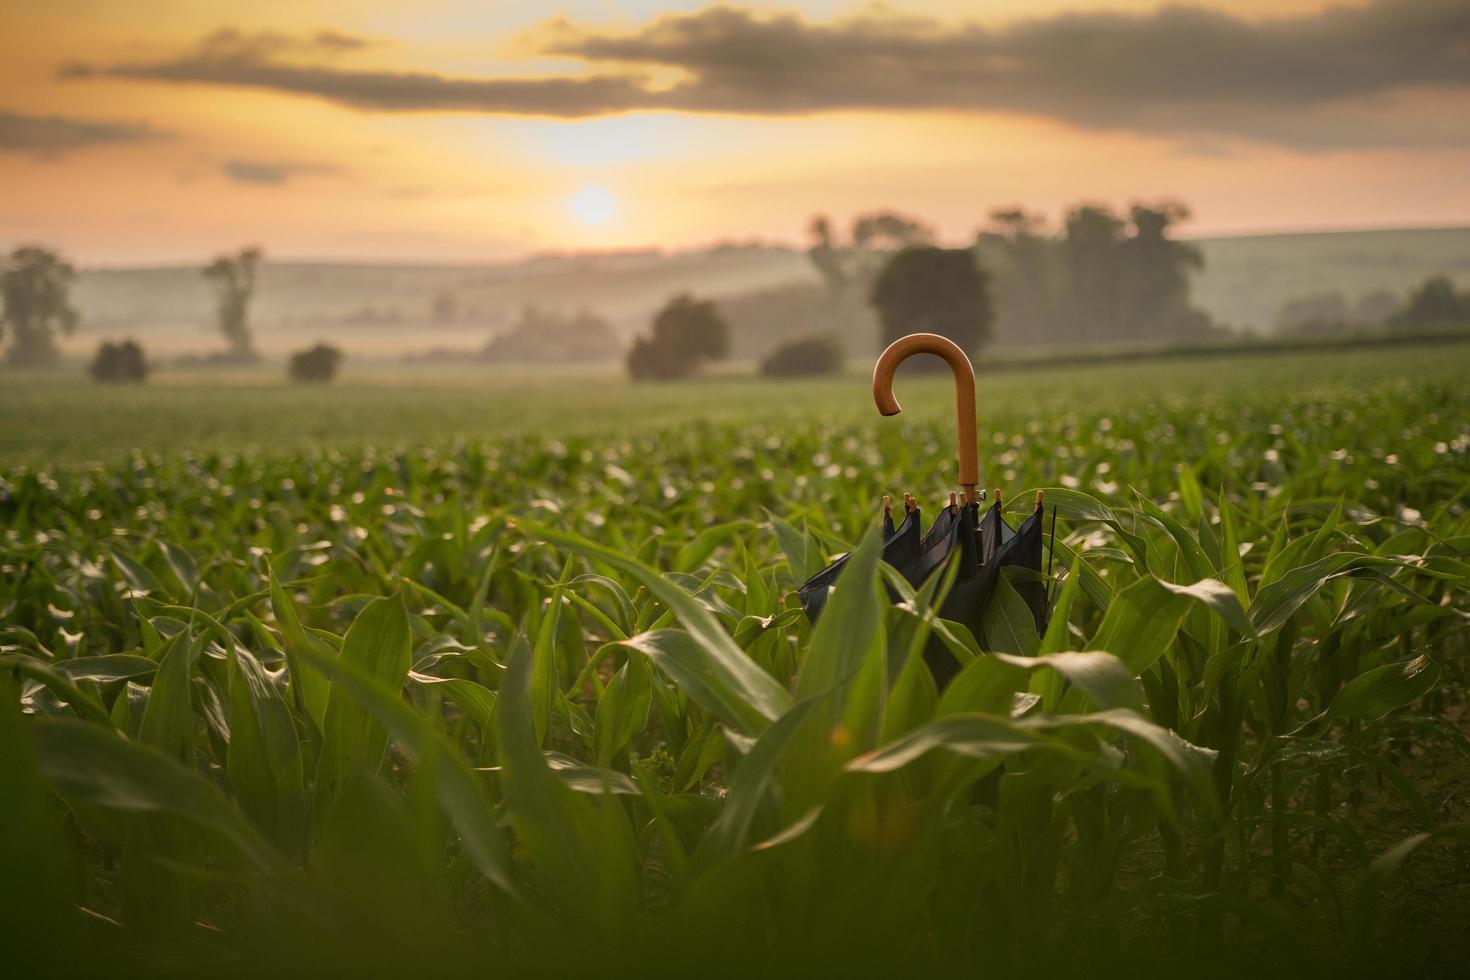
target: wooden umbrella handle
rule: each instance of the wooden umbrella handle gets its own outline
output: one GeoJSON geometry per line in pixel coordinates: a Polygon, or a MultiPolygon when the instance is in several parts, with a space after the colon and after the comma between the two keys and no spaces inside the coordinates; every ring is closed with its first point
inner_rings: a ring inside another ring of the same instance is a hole
{"type": "Polygon", "coordinates": [[[978,501],[979,474],[975,384],[974,366],[962,349],[946,337],[929,333],[916,333],[902,337],[890,344],[879,357],[874,367],[872,387],[875,402],[882,416],[893,416],[902,411],[893,391],[894,375],[900,363],[916,353],[930,353],[940,356],[950,365],[956,384],[956,408],[958,439],[959,482],[964,491],[966,504],[978,501]]]}

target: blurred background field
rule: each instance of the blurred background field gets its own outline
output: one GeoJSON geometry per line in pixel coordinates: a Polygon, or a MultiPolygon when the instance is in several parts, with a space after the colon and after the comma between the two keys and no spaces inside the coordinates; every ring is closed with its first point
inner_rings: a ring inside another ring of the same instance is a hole
{"type": "MultiPolygon", "coordinates": [[[[317,447],[398,449],[422,445],[446,446],[462,440],[555,439],[570,435],[649,433],[696,423],[768,423],[774,432],[830,423],[885,425],[874,410],[866,374],[854,366],[842,377],[782,381],[760,380],[735,367],[691,381],[632,386],[616,368],[494,369],[480,365],[414,366],[349,362],[338,384],[328,387],[286,384],[276,363],[228,371],[181,368],[161,371],[145,386],[103,386],[79,383],[79,369],[12,375],[0,392],[0,468],[120,463],[132,448],[151,454],[175,451],[280,453],[317,447]]],[[[1470,344],[1432,343],[1387,349],[1329,349],[1302,353],[1214,354],[1210,357],[1006,371],[980,376],[980,427],[1019,431],[1031,420],[1049,422],[1080,410],[1133,409],[1161,403],[1205,406],[1258,399],[1283,390],[1332,402],[1339,395],[1370,387],[1452,383],[1470,376],[1470,344]]],[[[931,421],[948,413],[953,397],[950,380],[910,369],[900,372],[900,396],[908,413],[931,421]]]]}
{"type": "MultiPolygon", "coordinates": [[[[821,279],[802,249],[784,245],[757,243],[686,251],[638,250],[546,256],[496,265],[362,265],[267,261],[261,270],[251,312],[258,348],[277,355],[309,339],[322,339],[351,351],[354,358],[395,360],[440,349],[474,350],[512,329],[526,307],[565,314],[585,309],[605,318],[623,342],[640,330],[669,296],[682,292],[711,297],[735,318],[736,348],[747,357],[762,357],[777,340],[824,328],[821,279]]],[[[1215,323],[1261,336],[1279,332],[1293,302],[1340,295],[1348,307],[1363,296],[1383,291],[1402,296],[1431,275],[1470,276],[1470,228],[1429,228],[1189,239],[1202,255],[1202,266],[1189,274],[1194,302],[1215,323]]],[[[75,283],[73,300],[83,320],[77,333],[61,343],[68,352],[86,354],[104,337],[131,335],[157,356],[170,357],[211,349],[217,332],[213,295],[196,267],[83,267],[75,283]]]]}

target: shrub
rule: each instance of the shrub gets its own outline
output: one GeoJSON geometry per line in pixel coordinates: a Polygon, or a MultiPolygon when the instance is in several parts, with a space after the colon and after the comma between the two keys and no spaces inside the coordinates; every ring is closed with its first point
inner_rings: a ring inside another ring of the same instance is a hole
{"type": "Polygon", "coordinates": [[[724,358],[729,352],[729,326],[712,302],[696,299],[688,294],[680,294],[669,301],[653,320],[651,337],[636,339],[627,357],[628,370],[634,380],[668,380],[686,377],[694,373],[703,361],[724,358]]]}
{"type": "Polygon", "coordinates": [[[843,348],[834,335],[819,335],[790,342],[775,349],[760,363],[761,376],[777,378],[830,375],[840,373],[843,363],[843,348]]]}
{"type": "Polygon", "coordinates": [[[649,338],[635,338],[627,357],[627,367],[630,375],[634,381],[674,380],[688,376],[692,371],[692,364],[677,350],[649,338]]]}
{"type": "Polygon", "coordinates": [[[293,381],[305,383],[328,383],[333,380],[343,358],[342,352],[336,347],[323,343],[319,343],[310,349],[293,354],[289,363],[289,376],[293,381]]]}
{"type": "Polygon", "coordinates": [[[1410,294],[1406,306],[1390,320],[1391,324],[1401,328],[1424,328],[1458,326],[1470,323],[1470,291],[1462,292],[1457,290],[1454,281],[1447,276],[1441,275],[1429,278],[1410,294]]]}
{"type": "Polygon", "coordinates": [[[104,383],[141,383],[145,381],[148,370],[142,346],[135,341],[130,339],[115,343],[108,340],[101,344],[89,369],[91,375],[96,381],[104,383]]]}

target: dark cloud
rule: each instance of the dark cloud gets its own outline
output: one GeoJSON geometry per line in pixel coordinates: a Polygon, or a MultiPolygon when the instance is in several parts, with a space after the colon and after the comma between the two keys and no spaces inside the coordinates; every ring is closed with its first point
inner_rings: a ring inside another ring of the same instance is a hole
{"type": "MultiPolygon", "coordinates": [[[[1366,6],[1333,8],[1313,15],[1254,21],[1196,8],[1171,7],[1147,14],[1081,13],[1024,20],[996,30],[882,13],[818,24],[793,14],[759,14],[729,6],[664,17],[632,32],[598,31],[557,20],[538,35],[543,52],[603,66],[604,75],[539,78],[455,78],[437,74],[362,70],[300,62],[303,52],[330,50],[333,42],[221,31],[178,60],[101,68],[109,75],[175,82],[245,86],[320,97],[361,109],[403,111],[446,110],[573,117],[646,109],[779,115],[853,109],[935,109],[1015,112],[1092,128],[1158,134],[1193,141],[1238,138],[1308,149],[1374,145],[1470,145],[1470,4],[1462,0],[1379,0],[1366,6]],[[1411,112],[1414,122],[1406,127],[1392,110],[1406,98],[1449,107],[1450,112],[1411,112]],[[645,74],[657,70],[676,74],[672,86],[653,88],[645,74]]],[[[368,43],[348,36],[343,51],[368,43]]]]}
{"type": "MultiPolygon", "coordinates": [[[[1362,8],[1331,8],[1319,14],[1254,22],[1198,8],[1170,7],[1148,14],[1080,13],[1025,20],[994,31],[972,25],[952,27],[927,19],[874,16],[818,25],[794,15],[761,16],[738,8],[713,8],[689,15],[664,17],[639,31],[620,34],[583,31],[563,22],[553,26],[547,52],[591,60],[678,69],[687,77],[668,94],[680,107],[709,111],[796,113],[843,109],[939,108],[1007,111],[1053,118],[1088,127],[1176,135],[1218,134],[1311,148],[1334,144],[1444,142],[1444,133],[1381,131],[1368,112],[1360,119],[1342,111],[1344,103],[1366,103],[1404,89],[1453,89],[1470,115],[1470,4],[1460,0],[1382,0],[1362,8]]],[[[1470,140],[1470,124],[1447,118],[1451,142],[1470,140]]]]}
{"type": "Polygon", "coordinates": [[[162,137],[164,134],[143,124],[78,119],[59,116],[39,116],[0,111],[0,152],[28,154],[43,157],[58,157],[73,151],[101,145],[138,142],[162,137]]]}
{"type": "Polygon", "coordinates": [[[99,75],[180,83],[200,83],[255,88],[319,97],[359,109],[385,111],[463,111],[572,117],[606,114],[645,105],[647,93],[640,79],[627,76],[574,78],[458,79],[431,73],[344,69],[333,66],[297,63],[289,57],[309,48],[342,51],[368,43],[357,38],[324,32],[305,40],[275,33],[245,34],[231,29],[213,33],[183,57],[160,62],[119,64],[103,67],[75,63],[61,68],[61,77],[78,78],[99,75]]]}
{"type": "Polygon", "coordinates": [[[307,175],[323,175],[340,173],[339,169],[330,165],[285,161],[266,161],[234,159],[222,163],[221,171],[227,178],[240,183],[262,185],[281,185],[294,176],[307,175]]]}

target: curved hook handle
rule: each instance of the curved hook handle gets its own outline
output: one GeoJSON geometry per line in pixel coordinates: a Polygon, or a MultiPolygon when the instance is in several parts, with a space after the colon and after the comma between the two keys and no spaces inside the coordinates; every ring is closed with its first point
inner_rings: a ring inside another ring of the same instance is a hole
{"type": "Polygon", "coordinates": [[[897,339],[878,358],[873,372],[872,387],[875,402],[882,416],[897,415],[902,409],[893,392],[894,373],[901,362],[916,353],[930,353],[941,356],[949,365],[955,377],[958,442],[959,482],[964,491],[966,504],[978,501],[979,471],[974,368],[962,349],[948,338],[930,333],[916,333],[897,339]]]}

